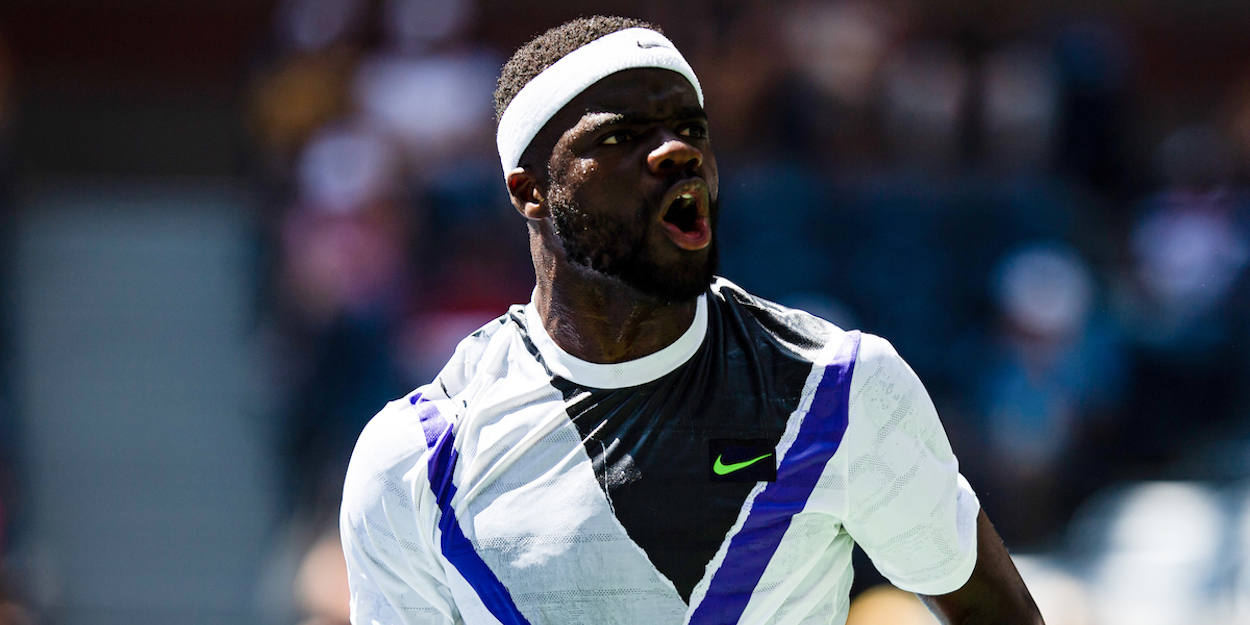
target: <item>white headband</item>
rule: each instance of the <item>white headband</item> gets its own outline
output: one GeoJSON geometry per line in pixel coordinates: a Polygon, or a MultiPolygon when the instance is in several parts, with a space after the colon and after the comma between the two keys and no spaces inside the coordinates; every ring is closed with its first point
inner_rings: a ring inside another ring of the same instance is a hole
{"type": "Polygon", "coordinates": [[[501,117],[497,133],[497,145],[505,178],[518,165],[521,155],[544,125],[566,104],[596,82],[614,73],[631,68],[660,68],[672,70],[684,76],[694,88],[701,106],[704,95],[694,71],[669,40],[655,31],[643,28],[630,28],[606,35],[574,50],[537,75],[515,95],[501,117]]]}

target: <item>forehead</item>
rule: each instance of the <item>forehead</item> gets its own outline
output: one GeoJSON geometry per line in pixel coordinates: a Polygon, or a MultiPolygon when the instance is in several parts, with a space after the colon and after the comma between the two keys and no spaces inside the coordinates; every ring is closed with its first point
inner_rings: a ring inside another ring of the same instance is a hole
{"type": "Polygon", "coordinates": [[[544,129],[558,136],[569,130],[574,129],[584,117],[605,113],[628,115],[640,115],[660,119],[694,108],[700,108],[697,92],[685,77],[671,70],[656,68],[633,68],[612,74],[596,82],[564,106],[550,121],[544,129]]]}
{"type": "Polygon", "coordinates": [[[634,68],[612,74],[596,82],[572,100],[566,108],[571,110],[565,112],[578,114],[604,112],[631,112],[636,109],[646,109],[668,105],[677,108],[685,108],[699,105],[697,92],[685,77],[671,70],[656,68],[634,68]]]}

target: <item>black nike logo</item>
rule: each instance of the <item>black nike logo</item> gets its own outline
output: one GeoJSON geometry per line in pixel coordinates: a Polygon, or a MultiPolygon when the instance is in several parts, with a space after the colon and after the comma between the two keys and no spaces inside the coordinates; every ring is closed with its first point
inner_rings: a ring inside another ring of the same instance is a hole
{"type": "Polygon", "coordinates": [[[663,47],[661,43],[649,42],[637,41],[638,47],[645,49],[657,47],[663,47]]]}

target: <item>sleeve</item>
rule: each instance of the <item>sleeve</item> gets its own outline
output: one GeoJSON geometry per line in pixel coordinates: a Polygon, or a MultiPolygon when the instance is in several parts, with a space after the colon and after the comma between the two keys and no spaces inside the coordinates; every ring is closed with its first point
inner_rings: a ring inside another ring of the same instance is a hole
{"type": "Polygon", "coordinates": [[[901,589],[928,595],[944,594],[959,589],[969,579],[976,561],[976,519],[980,506],[975,494],[959,472],[958,465],[933,404],[922,383],[889,342],[879,337],[863,334],[850,389],[848,425],[842,444],[847,451],[844,527],[888,580],[901,589]]]}
{"type": "Polygon", "coordinates": [[[407,400],[392,402],[368,424],[358,441],[348,468],[340,517],[340,534],[347,564],[350,592],[350,616],[352,625],[443,625],[460,621],[434,541],[437,508],[427,484],[425,442],[419,421],[407,409],[407,400]]]}

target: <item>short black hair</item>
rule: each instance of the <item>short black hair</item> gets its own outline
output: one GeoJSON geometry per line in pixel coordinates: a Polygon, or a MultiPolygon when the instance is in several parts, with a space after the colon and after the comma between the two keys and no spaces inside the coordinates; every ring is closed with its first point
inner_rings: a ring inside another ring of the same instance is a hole
{"type": "Polygon", "coordinates": [[[555,27],[536,37],[519,48],[503,67],[494,96],[495,117],[497,123],[508,105],[520,90],[535,77],[560,59],[578,48],[611,33],[635,27],[646,28],[663,34],[660,28],[642,20],[624,17],[596,15],[589,17],[580,17],[555,27]]]}

